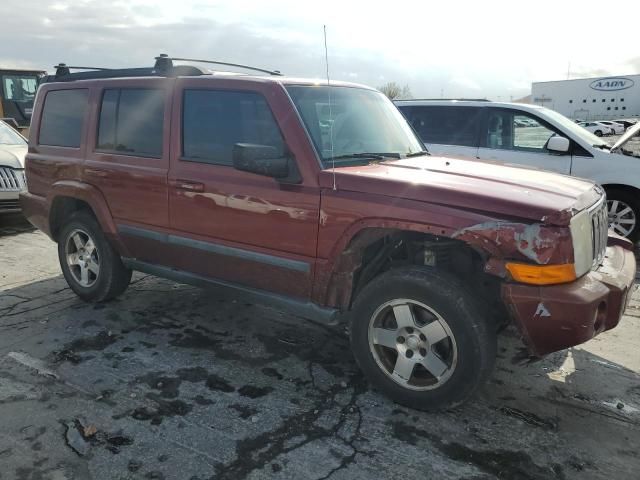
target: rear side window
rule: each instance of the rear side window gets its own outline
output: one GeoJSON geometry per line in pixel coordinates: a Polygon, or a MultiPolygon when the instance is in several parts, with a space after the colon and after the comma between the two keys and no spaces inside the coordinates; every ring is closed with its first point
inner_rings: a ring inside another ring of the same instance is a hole
{"type": "Polygon", "coordinates": [[[59,90],[49,91],[46,95],[40,124],[39,137],[39,144],[44,145],[78,148],[81,144],[82,126],[88,103],[88,89],[72,89],[70,90],[59,90]]]}
{"type": "Polygon", "coordinates": [[[478,130],[481,109],[473,107],[439,106],[401,106],[400,108],[414,129],[425,143],[448,145],[469,146],[473,147],[477,146],[478,130]]]}
{"type": "Polygon", "coordinates": [[[127,155],[149,157],[162,157],[164,111],[164,91],[159,89],[106,89],[103,94],[99,121],[97,150],[127,155]]]}
{"type": "Polygon", "coordinates": [[[250,143],[274,147],[284,156],[284,143],[281,133],[269,107],[263,96],[254,92],[245,92],[202,90],[185,90],[183,100],[182,131],[182,158],[187,160],[222,165],[232,165],[232,153],[235,143],[250,143]]]}

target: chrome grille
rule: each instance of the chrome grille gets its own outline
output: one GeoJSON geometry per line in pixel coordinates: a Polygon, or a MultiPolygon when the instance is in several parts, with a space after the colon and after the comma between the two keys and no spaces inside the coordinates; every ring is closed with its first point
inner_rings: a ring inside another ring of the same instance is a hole
{"type": "Polygon", "coordinates": [[[19,170],[7,167],[0,167],[0,191],[20,191],[24,189],[26,184],[24,170],[19,170]]]}
{"type": "Polygon", "coordinates": [[[604,258],[608,239],[608,231],[609,227],[606,200],[604,196],[601,200],[589,209],[590,219],[591,217],[592,235],[593,269],[594,269],[600,266],[604,258]]]}

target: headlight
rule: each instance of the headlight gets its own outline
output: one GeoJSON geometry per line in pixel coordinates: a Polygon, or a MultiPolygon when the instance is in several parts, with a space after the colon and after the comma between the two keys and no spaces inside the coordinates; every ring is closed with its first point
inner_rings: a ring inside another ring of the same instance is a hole
{"type": "Polygon", "coordinates": [[[589,210],[585,209],[573,217],[570,223],[570,228],[573,246],[575,271],[576,277],[580,277],[591,269],[593,262],[593,237],[591,216],[589,210]]]}

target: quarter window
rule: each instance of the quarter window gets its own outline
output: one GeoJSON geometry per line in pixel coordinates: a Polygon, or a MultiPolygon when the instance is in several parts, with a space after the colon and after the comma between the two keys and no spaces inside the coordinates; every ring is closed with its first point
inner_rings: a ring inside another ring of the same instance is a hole
{"type": "Polygon", "coordinates": [[[280,156],[284,156],[285,152],[284,140],[267,102],[262,95],[254,92],[244,92],[201,90],[185,90],[183,100],[182,131],[182,156],[184,160],[231,166],[234,145],[238,143],[249,143],[274,147],[280,156]]]}
{"type": "Polygon", "coordinates": [[[49,91],[46,96],[40,124],[39,139],[39,144],[44,145],[78,148],[81,144],[82,126],[88,102],[88,89],[70,89],[49,91]]]}
{"type": "Polygon", "coordinates": [[[101,106],[98,130],[98,139],[97,150],[127,155],[149,157],[162,157],[164,111],[164,91],[157,89],[108,89],[104,91],[101,106]]]}

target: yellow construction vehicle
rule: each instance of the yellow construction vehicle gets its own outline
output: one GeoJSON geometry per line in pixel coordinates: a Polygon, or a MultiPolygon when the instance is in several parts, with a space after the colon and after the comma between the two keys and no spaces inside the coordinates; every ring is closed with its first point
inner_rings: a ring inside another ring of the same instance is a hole
{"type": "Polygon", "coordinates": [[[36,90],[41,79],[47,72],[39,70],[7,69],[0,68],[0,118],[16,128],[25,136],[28,136],[28,132],[36,90]]]}

